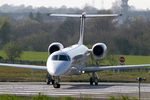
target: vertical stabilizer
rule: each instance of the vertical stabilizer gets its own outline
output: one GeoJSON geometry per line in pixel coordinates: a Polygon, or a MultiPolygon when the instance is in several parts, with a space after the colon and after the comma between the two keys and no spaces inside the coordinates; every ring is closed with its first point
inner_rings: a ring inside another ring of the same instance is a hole
{"type": "Polygon", "coordinates": [[[83,43],[84,31],[84,27],[86,15],[85,11],[84,14],[83,12],[81,18],[80,31],[80,37],[78,43],[80,45],[84,44],[83,43]]]}

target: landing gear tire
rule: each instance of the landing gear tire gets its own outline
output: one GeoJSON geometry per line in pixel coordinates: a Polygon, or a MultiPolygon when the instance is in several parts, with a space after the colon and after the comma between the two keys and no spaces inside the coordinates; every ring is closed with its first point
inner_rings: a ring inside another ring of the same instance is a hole
{"type": "Polygon", "coordinates": [[[54,80],[51,80],[53,86],[54,83],[54,80]]]}
{"type": "Polygon", "coordinates": [[[48,85],[49,85],[51,81],[52,80],[46,79],[47,86],[48,85]]]}
{"type": "Polygon", "coordinates": [[[47,86],[48,84],[49,86],[51,82],[52,86],[54,84],[54,80],[50,79],[46,79],[47,86]]]}
{"type": "Polygon", "coordinates": [[[95,78],[95,86],[99,85],[98,84],[98,80],[99,79],[95,78]]]}
{"type": "Polygon", "coordinates": [[[52,81],[52,76],[50,76],[47,72],[46,81],[47,85],[51,85],[50,84],[52,81]]]}
{"type": "Polygon", "coordinates": [[[93,85],[93,80],[91,76],[90,81],[90,85],[93,85]]]}
{"type": "Polygon", "coordinates": [[[60,88],[60,84],[56,83],[54,83],[53,86],[55,88],[60,88]]]}
{"type": "Polygon", "coordinates": [[[93,82],[96,87],[98,84],[98,77],[96,73],[92,73],[92,77],[90,79],[90,85],[93,85],[93,82]]]}
{"type": "Polygon", "coordinates": [[[58,75],[57,77],[53,77],[52,83],[54,88],[60,88],[60,83],[59,85],[60,79],[60,77],[58,75]]]}

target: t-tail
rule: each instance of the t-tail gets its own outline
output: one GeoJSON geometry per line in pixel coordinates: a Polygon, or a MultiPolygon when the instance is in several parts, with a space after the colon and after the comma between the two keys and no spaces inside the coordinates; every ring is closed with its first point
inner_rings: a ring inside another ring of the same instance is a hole
{"type": "Polygon", "coordinates": [[[78,43],[80,45],[84,44],[83,43],[84,35],[85,19],[88,18],[101,17],[114,17],[121,16],[121,14],[86,14],[86,12],[81,13],[83,14],[50,14],[52,13],[48,14],[49,16],[60,17],[73,17],[80,18],[81,19],[80,26],[80,37],[78,43]]]}

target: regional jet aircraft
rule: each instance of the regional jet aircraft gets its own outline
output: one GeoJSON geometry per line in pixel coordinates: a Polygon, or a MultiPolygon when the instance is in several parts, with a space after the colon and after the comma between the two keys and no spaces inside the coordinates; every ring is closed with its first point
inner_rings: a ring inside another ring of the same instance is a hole
{"type": "Polygon", "coordinates": [[[86,18],[101,17],[116,17],[121,15],[115,14],[91,14],[86,14],[85,12],[81,14],[49,14],[49,16],[60,17],[76,17],[81,19],[80,30],[80,35],[78,43],[69,47],[64,48],[64,47],[61,43],[57,42],[55,42],[49,45],[48,49],[49,57],[48,57],[46,66],[27,65],[18,64],[14,64],[0,63],[0,66],[12,67],[25,68],[37,69],[46,70],[49,74],[51,77],[48,78],[47,84],[50,84],[48,83],[52,82],[54,88],[60,88],[60,77],[66,75],[79,75],[83,73],[92,73],[90,79],[89,78],[90,84],[91,85],[98,85],[98,77],[96,73],[98,71],[108,70],[115,69],[122,69],[135,68],[139,68],[143,67],[150,66],[150,64],[134,65],[127,65],[109,66],[104,66],[100,67],[100,66],[87,67],[82,64],[87,57],[91,54],[96,58],[94,59],[100,59],[106,56],[107,46],[103,43],[98,43],[94,44],[92,48],[90,49],[86,46],[83,44],[84,30],[84,23],[86,18]]]}

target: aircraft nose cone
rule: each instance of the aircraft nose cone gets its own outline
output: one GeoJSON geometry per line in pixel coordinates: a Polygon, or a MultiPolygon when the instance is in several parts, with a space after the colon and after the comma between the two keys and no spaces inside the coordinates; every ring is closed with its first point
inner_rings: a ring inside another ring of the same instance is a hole
{"type": "Polygon", "coordinates": [[[55,76],[60,76],[64,74],[69,68],[70,64],[69,62],[50,62],[52,63],[48,65],[48,71],[50,75],[55,76]]]}

